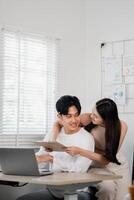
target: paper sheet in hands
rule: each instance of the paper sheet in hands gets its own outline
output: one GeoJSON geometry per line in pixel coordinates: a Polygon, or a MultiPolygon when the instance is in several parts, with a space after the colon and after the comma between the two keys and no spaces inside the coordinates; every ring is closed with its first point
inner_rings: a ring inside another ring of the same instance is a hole
{"type": "Polygon", "coordinates": [[[44,147],[44,148],[49,149],[53,151],[65,151],[65,150],[67,147],[60,143],[53,141],[55,142],[49,142],[39,141],[35,141],[34,143],[44,147]]]}

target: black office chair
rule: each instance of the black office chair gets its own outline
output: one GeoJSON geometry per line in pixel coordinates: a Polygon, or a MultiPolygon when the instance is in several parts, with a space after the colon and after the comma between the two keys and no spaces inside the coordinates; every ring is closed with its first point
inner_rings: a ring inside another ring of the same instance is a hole
{"type": "Polygon", "coordinates": [[[91,200],[97,200],[97,197],[95,197],[95,192],[96,194],[97,190],[95,186],[90,186],[89,188],[89,192],[81,192],[83,191],[79,192],[78,193],[78,199],[91,200]]]}
{"type": "Polygon", "coordinates": [[[89,186],[90,195],[90,199],[93,200],[97,200],[97,197],[95,195],[98,190],[97,189],[95,186],[89,186]]]}

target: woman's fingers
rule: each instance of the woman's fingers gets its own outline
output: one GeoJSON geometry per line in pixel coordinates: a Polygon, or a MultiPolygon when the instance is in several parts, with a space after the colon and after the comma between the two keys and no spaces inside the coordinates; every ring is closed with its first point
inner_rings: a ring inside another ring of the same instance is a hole
{"type": "Polygon", "coordinates": [[[69,147],[66,149],[67,150],[65,151],[71,155],[75,155],[79,154],[79,148],[77,147],[69,147]]]}

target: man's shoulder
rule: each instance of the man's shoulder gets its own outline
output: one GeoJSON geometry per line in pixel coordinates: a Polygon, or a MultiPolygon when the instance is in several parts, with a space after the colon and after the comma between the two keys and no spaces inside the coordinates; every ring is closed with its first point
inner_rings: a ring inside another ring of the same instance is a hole
{"type": "Polygon", "coordinates": [[[87,132],[84,128],[81,128],[80,131],[83,135],[87,136],[92,138],[93,137],[91,133],[87,132]]]}
{"type": "Polygon", "coordinates": [[[80,132],[81,130],[81,137],[82,141],[89,145],[90,144],[91,146],[91,143],[94,147],[94,142],[95,144],[94,139],[94,138],[91,133],[87,132],[84,128],[81,128],[80,132]]]}
{"type": "Polygon", "coordinates": [[[88,135],[91,134],[85,130],[84,127],[81,127],[80,131],[88,135]]]}

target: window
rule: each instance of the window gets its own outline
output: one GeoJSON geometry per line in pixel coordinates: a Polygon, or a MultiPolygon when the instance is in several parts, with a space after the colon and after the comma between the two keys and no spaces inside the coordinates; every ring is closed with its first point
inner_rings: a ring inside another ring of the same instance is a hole
{"type": "Polygon", "coordinates": [[[29,143],[34,138],[38,139],[43,135],[50,130],[55,119],[55,105],[57,89],[57,69],[58,59],[59,39],[55,39],[37,35],[2,29],[0,37],[0,105],[0,145],[19,145],[29,143]]]}

